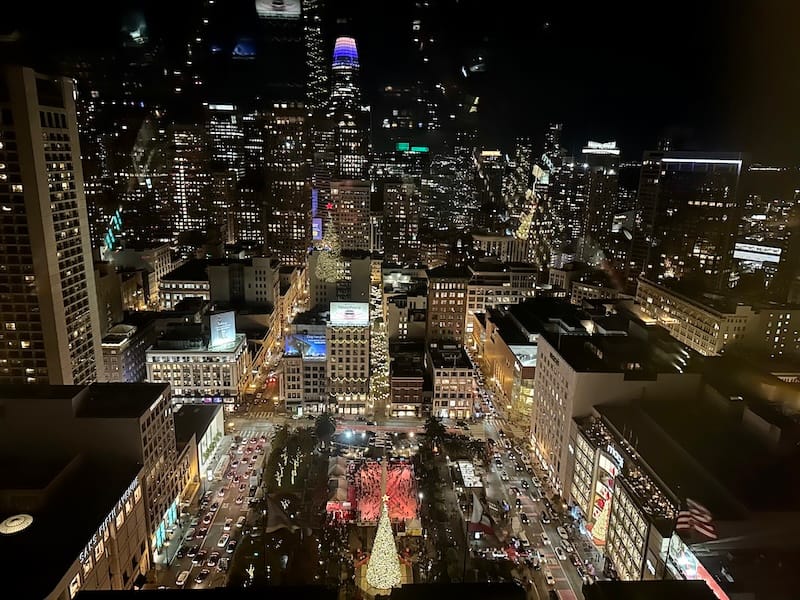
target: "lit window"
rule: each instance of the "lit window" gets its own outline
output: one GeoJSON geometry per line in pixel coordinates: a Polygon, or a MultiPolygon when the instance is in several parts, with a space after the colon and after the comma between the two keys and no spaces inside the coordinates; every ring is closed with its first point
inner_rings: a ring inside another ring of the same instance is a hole
{"type": "Polygon", "coordinates": [[[11,191],[15,193],[21,193],[23,192],[23,188],[22,184],[12,184],[11,187],[11,191]]]}

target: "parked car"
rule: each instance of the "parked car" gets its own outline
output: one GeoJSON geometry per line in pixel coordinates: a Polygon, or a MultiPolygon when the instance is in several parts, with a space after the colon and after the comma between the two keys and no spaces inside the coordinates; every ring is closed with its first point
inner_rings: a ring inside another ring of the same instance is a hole
{"type": "Polygon", "coordinates": [[[223,534],[220,538],[217,544],[218,547],[225,547],[227,544],[230,538],[231,537],[227,534],[223,534]]]}
{"type": "Polygon", "coordinates": [[[230,531],[232,527],[233,522],[233,518],[230,517],[225,520],[223,527],[223,531],[230,531]]]}
{"type": "Polygon", "coordinates": [[[554,549],[555,553],[559,560],[567,560],[567,556],[562,547],[559,546],[554,549]]]}
{"type": "Polygon", "coordinates": [[[227,545],[226,550],[227,553],[232,554],[235,550],[238,544],[239,543],[235,540],[230,540],[227,545]]]}

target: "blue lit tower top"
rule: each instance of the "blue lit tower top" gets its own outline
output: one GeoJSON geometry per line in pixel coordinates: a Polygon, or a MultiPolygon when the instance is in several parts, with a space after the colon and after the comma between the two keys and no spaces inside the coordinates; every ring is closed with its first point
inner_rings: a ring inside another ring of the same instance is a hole
{"type": "Polygon", "coordinates": [[[333,56],[333,68],[358,68],[359,64],[357,47],[354,39],[350,37],[340,37],[336,39],[333,56]]]}
{"type": "Polygon", "coordinates": [[[343,112],[352,114],[357,108],[360,102],[360,92],[358,78],[360,69],[356,41],[350,37],[338,37],[335,42],[332,67],[331,108],[333,112],[343,112]]]}

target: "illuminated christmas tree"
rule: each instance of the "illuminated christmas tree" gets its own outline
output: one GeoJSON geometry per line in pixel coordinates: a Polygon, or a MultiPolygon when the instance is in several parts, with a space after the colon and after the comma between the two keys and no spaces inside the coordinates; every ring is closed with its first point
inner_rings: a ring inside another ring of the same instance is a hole
{"type": "Polygon", "coordinates": [[[607,534],[610,510],[611,505],[611,501],[606,501],[603,508],[598,517],[591,530],[592,536],[597,543],[604,544],[606,539],[607,534]]]}
{"type": "Polygon", "coordinates": [[[401,586],[401,573],[399,560],[388,513],[388,496],[384,495],[375,538],[367,567],[366,576],[367,582],[373,587],[379,589],[388,589],[401,586]]]}
{"type": "Polygon", "coordinates": [[[316,268],[316,275],[319,280],[332,283],[342,280],[344,277],[344,266],[341,256],[341,244],[332,217],[329,217],[324,230],[323,237],[319,245],[320,252],[316,268]]]}

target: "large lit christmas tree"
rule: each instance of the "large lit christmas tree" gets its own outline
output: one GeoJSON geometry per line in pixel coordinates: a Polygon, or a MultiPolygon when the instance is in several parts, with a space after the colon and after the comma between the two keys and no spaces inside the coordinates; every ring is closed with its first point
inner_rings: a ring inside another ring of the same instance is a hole
{"type": "Polygon", "coordinates": [[[388,496],[384,495],[375,538],[367,567],[366,576],[367,581],[372,587],[383,590],[401,586],[401,572],[399,559],[388,514],[388,496]]]}
{"type": "Polygon", "coordinates": [[[329,283],[334,283],[344,279],[344,264],[341,258],[341,245],[338,233],[333,222],[333,218],[330,215],[324,229],[323,237],[318,247],[320,251],[316,269],[316,275],[319,280],[329,283]]]}

